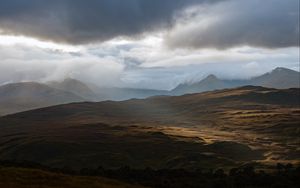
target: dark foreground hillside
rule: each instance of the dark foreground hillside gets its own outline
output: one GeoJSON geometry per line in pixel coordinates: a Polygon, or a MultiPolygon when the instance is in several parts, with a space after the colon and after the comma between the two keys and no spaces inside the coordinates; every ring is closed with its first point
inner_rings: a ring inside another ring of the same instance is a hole
{"type": "Polygon", "coordinates": [[[142,169],[133,169],[129,167],[123,167],[116,169],[105,169],[101,167],[92,169],[84,168],[79,171],[73,171],[67,168],[57,169],[47,167],[36,164],[23,162],[23,163],[16,163],[5,161],[0,161],[0,187],[23,188],[31,188],[35,187],[46,188],[56,187],[73,188],[111,188],[128,187],[136,188],[143,187],[137,185],[143,185],[147,187],[160,188],[220,188],[242,188],[246,187],[259,188],[298,188],[300,185],[299,175],[300,177],[300,167],[295,167],[290,164],[282,164],[278,163],[277,166],[271,166],[265,170],[255,168],[254,164],[245,165],[225,171],[222,169],[218,169],[206,171],[202,169],[191,170],[179,169],[166,169],[154,170],[150,168],[142,169]]]}
{"type": "Polygon", "coordinates": [[[299,127],[300,118],[299,95],[299,89],[291,89],[279,90],[260,87],[248,86],[246,87],[173,97],[162,96],[141,100],[130,100],[121,102],[77,103],[55,106],[11,115],[0,118],[0,160],[30,161],[57,168],[68,167],[74,169],[91,168],[102,166],[109,169],[125,166],[141,169],[149,167],[156,169],[176,169],[183,168],[187,169],[204,168],[208,169],[225,168],[231,168],[246,163],[256,161],[263,164],[274,164],[281,162],[296,164],[300,161],[299,141],[300,136],[299,127]]]}
{"type": "Polygon", "coordinates": [[[100,177],[82,176],[76,175],[70,175],[59,173],[51,172],[44,170],[24,168],[14,167],[0,167],[0,187],[3,188],[64,188],[142,188],[142,186],[133,185],[131,184],[106,178],[100,177]]]}

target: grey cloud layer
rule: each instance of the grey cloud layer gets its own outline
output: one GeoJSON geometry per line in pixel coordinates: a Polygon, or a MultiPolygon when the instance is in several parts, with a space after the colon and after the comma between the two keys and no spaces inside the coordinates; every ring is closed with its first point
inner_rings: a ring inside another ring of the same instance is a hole
{"type": "Polygon", "coordinates": [[[200,7],[198,12],[194,13],[196,16],[189,17],[189,20],[184,20],[185,24],[179,24],[175,30],[170,33],[167,41],[169,45],[173,47],[212,48],[217,48],[221,49],[244,45],[260,47],[275,48],[299,46],[299,0],[232,0],[209,6],[203,9],[200,7]]]}
{"type": "Polygon", "coordinates": [[[153,43],[145,44],[144,40],[139,41],[133,40],[126,43],[128,44],[115,44],[110,42],[94,45],[89,45],[83,49],[77,52],[66,52],[58,50],[25,45],[0,45],[0,85],[9,82],[32,81],[38,81],[42,82],[47,81],[60,80],[69,77],[97,85],[109,87],[114,86],[121,87],[163,89],[172,89],[178,84],[187,81],[192,81],[199,80],[211,73],[215,74],[221,78],[232,79],[244,79],[261,74],[277,67],[285,67],[299,70],[299,48],[271,49],[260,49],[247,47],[236,49],[230,49],[222,51],[216,50],[194,50],[192,51],[184,49],[166,50],[162,44],[153,43]]]}
{"type": "Polygon", "coordinates": [[[299,0],[88,0],[0,0],[0,32],[30,36],[53,41],[75,44],[80,44],[108,40],[120,36],[136,37],[148,32],[164,30],[170,32],[165,42],[172,47],[205,48],[217,48],[221,49],[244,45],[272,48],[299,46],[299,0]],[[189,16],[182,13],[191,8],[195,9],[189,16]],[[194,8],[199,6],[199,10],[194,8]]]}
{"type": "MultiPolygon", "coordinates": [[[[0,28],[6,32],[10,33],[27,35],[55,41],[73,43],[75,44],[98,41],[104,41],[119,36],[133,36],[141,34],[145,32],[156,30],[163,28],[170,27],[173,22],[173,18],[177,11],[194,4],[209,1],[207,0],[88,0],[90,1],[82,0],[1,0],[0,5],[0,28]]],[[[210,0],[211,3],[217,0],[210,0]]]]}

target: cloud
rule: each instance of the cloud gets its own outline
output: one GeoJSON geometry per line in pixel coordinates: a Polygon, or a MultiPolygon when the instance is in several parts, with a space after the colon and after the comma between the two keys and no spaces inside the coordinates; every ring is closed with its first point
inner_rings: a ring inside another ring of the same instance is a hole
{"type": "Polygon", "coordinates": [[[222,51],[213,49],[178,49],[170,50],[164,46],[162,35],[156,35],[137,40],[114,39],[100,44],[91,44],[74,49],[69,49],[64,46],[54,46],[47,43],[27,43],[28,40],[15,39],[16,42],[6,43],[0,44],[0,85],[8,82],[31,81],[43,82],[63,79],[69,77],[100,86],[113,87],[130,87],[160,89],[172,89],[180,83],[197,81],[210,74],[214,74],[221,78],[232,79],[246,79],[266,72],[278,67],[285,67],[299,70],[299,48],[295,47],[287,48],[270,49],[247,47],[243,47],[227,49],[222,51]],[[21,41],[25,42],[24,44],[18,43],[21,41]]]}
{"type": "Polygon", "coordinates": [[[299,46],[299,0],[240,0],[230,0],[211,5],[193,7],[186,11],[178,22],[174,29],[169,32],[167,37],[166,42],[170,47],[176,48],[180,47],[189,48],[212,48],[223,49],[241,46],[249,46],[269,48],[282,48],[286,47],[299,46]]]}
{"type": "Polygon", "coordinates": [[[140,35],[146,32],[154,31],[169,27],[173,24],[175,15],[180,11],[187,7],[204,2],[214,2],[220,0],[127,0],[93,0],[89,1],[81,0],[1,0],[0,5],[0,29],[5,33],[23,35],[60,42],[76,44],[86,43],[98,41],[103,41],[120,36],[128,36],[130,37],[140,35]]]}
{"type": "Polygon", "coordinates": [[[230,79],[248,79],[272,70],[277,67],[285,67],[299,70],[299,47],[270,49],[249,47],[240,47],[223,50],[209,49],[178,49],[170,50],[163,45],[162,35],[150,36],[141,40],[115,40],[104,43],[100,45],[95,45],[92,49],[88,51],[94,55],[98,55],[101,57],[110,55],[122,59],[125,67],[121,77],[121,87],[131,87],[161,89],[172,89],[180,83],[187,81],[190,82],[197,81],[210,74],[215,74],[221,78],[230,79]]]}
{"type": "Polygon", "coordinates": [[[103,42],[118,37],[140,37],[157,32],[166,32],[165,41],[168,46],[175,48],[213,48],[224,49],[239,46],[250,46],[270,48],[281,48],[295,46],[299,46],[299,0],[205,0],[94,0],[90,1],[78,0],[0,0],[0,34],[21,35],[63,43],[79,44],[103,42]]]}
{"type": "Polygon", "coordinates": [[[29,48],[21,45],[13,46],[0,46],[0,54],[1,58],[0,65],[0,85],[6,83],[26,81],[31,81],[44,82],[56,80],[61,80],[69,77],[81,80],[88,83],[92,83],[101,86],[116,85],[120,83],[120,78],[124,70],[124,66],[121,61],[121,60],[110,56],[102,57],[97,57],[90,54],[83,53],[74,55],[73,53],[68,53],[60,51],[55,51],[33,47],[29,48]]]}
{"type": "Polygon", "coordinates": [[[222,78],[233,79],[237,78],[242,79],[258,75],[279,66],[299,70],[299,9],[297,0],[157,0],[92,0],[88,1],[80,0],[0,0],[0,85],[7,82],[34,81],[42,82],[70,77],[101,86],[110,86],[167,89],[171,89],[181,82],[199,80],[208,74],[215,74],[222,78]]]}

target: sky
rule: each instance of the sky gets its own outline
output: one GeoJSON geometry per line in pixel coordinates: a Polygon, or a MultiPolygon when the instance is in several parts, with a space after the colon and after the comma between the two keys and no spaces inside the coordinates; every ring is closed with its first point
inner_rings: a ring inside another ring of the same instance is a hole
{"type": "Polygon", "coordinates": [[[162,0],[43,0],[0,0],[0,84],[24,81],[32,81],[45,82],[67,78],[74,78],[85,82],[107,87],[129,87],[159,89],[169,90],[184,82],[197,82],[212,73],[223,79],[248,79],[272,70],[277,67],[285,67],[299,71],[299,0],[162,0]]]}

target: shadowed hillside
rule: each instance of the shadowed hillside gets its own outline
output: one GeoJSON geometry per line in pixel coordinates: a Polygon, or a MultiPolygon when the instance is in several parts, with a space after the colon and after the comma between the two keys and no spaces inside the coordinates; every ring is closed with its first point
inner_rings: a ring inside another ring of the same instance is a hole
{"type": "Polygon", "coordinates": [[[294,188],[299,187],[300,182],[298,178],[300,174],[300,166],[296,167],[289,163],[285,164],[278,163],[276,166],[269,166],[263,170],[259,164],[246,164],[226,171],[220,168],[212,170],[204,170],[200,168],[194,170],[178,169],[161,169],[157,170],[149,168],[143,169],[134,169],[127,166],[115,169],[106,169],[100,166],[95,168],[84,168],[79,171],[74,171],[68,168],[54,168],[43,166],[39,164],[27,162],[17,163],[6,161],[0,161],[0,185],[4,187],[76,187],[100,187],[142,187],[138,185],[143,185],[147,187],[164,188],[184,188],[182,187],[197,188],[201,187],[206,188],[224,187],[222,188],[258,187],[277,187],[294,188]]]}
{"type": "Polygon", "coordinates": [[[96,101],[100,100],[101,96],[97,96],[87,85],[77,80],[69,78],[67,78],[60,82],[56,81],[57,82],[50,82],[47,84],[51,87],[65,91],[71,92],[89,101],[96,101]]]}
{"type": "Polygon", "coordinates": [[[299,162],[300,157],[298,149],[300,112],[299,103],[299,89],[291,89],[281,90],[250,86],[234,89],[230,89],[173,97],[154,97],[142,100],[137,99],[119,102],[77,103],[55,106],[21,113],[0,118],[0,160],[27,160],[58,167],[69,166],[76,169],[84,167],[103,166],[107,168],[115,168],[126,165],[136,168],[192,168],[201,167],[205,168],[226,167],[233,167],[244,162],[255,161],[269,162],[288,161],[294,163],[299,162]]]}
{"type": "Polygon", "coordinates": [[[44,107],[54,105],[67,103],[79,101],[83,101],[84,99],[70,92],[52,88],[46,85],[33,82],[24,82],[22,83],[9,84],[0,86],[0,115],[19,112],[22,111],[27,110],[44,107]]]}
{"type": "Polygon", "coordinates": [[[100,177],[93,177],[81,176],[67,175],[60,173],[49,172],[44,170],[30,169],[25,168],[5,167],[0,167],[0,187],[11,188],[30,188],[34,187],[45,188],[55,188],[59,187],[68,188],[142,188],[142,186],[132,185],[118,181],[100,177]]]}

